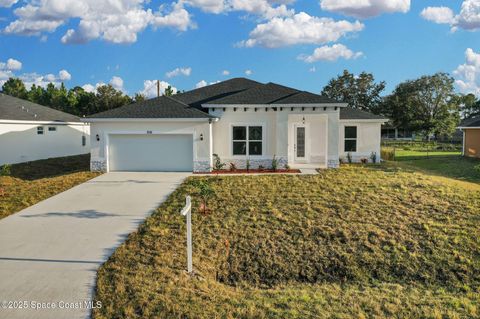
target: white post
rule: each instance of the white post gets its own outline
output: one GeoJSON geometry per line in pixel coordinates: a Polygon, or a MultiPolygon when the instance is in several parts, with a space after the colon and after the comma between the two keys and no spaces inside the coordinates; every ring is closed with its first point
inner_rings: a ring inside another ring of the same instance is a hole
{"type": "Polygon", "coordinates": [[[186,217],[187,227],[187,270],[190,275],[193,271],[192,258],[192,238],[191,217],[191,197],[187,195],[186,200],[186,204],[184,208],[182,209],[181,214],[186,217]]]}

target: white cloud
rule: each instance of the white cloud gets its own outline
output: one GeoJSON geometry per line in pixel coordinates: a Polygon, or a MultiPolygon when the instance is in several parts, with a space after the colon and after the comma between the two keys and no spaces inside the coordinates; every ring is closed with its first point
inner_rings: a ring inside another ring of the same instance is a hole
{"type": "Polygon", "coordinates": [[[171,71],[166,73],[166,77],[169,78],[176,77],[182,75],[187,76],[187,77],[191,75],[191,71],[192,71],[191,67],[186,67],[182,68],[177,68],[171,71]]]}
{"type": "Polygon", "coordinates": [[[99,38],[112,43],[132,43],[137,41],[137,34],[150,26],[155,28],[164,27],[169,27],[184,31],[194,26],[189,14],[183,7],[182,3],[173,2],[171,6],[162,5],[158,11],[154,12],[144,6],[151,2],[147,0],[111,0],[107,1],[89,0],[38,0],[29,2],[13,11],[18,18],[12,22],[4,29],[5,33],[25,35],[35,35],[42,36],[44,32],[53,32],[60,26],[67,24],[73,19],[79,19],[78,27],[74,29],[69,29],[61,39],[62,43],[84,43],[99,38]]]}
{"type": "Polygon", "coordinates": [[[10,7],[14,4],[18,2],[18,0],[0,0],[0,7],[8,8],[10,7]]]}
{"type": "Polygon", "coordinates": [[[247,47],[260,46],[271,48],[275,48],[299,44],[319,44],[336,41],[341,37],[351,32],[357,32],[363,30],[364,25],[358,21],[352,23],[344,20],[336,21],[330,18],[322,18],[311,16],[304,12],[300,12],[292,17],[284,18],[274,18],[266,23],[257,25],[255,29],[250,34],[250,39],[243,41],[238,45],[247,47]]]}
{"type": "Polygon", "coordinates": [[[286,5],[293,3],[295,0],[220,0],[183,0],[183,2],[191,6],[200,8],[202,11],[216,14],[234,11],[241,11],[260,16],[267,19],[279,16],[289,16],[294,14],[294,9],[288,9],[286,5]]]}
{"type": "Polygon", "coordinates": [[[223,72],[222,70],[222,75],[225,76],[229,76],[230,75],[230,71],[228,70],[224,70],[223,72]]]}
{"type": "Polygon", "coordinates": [[[428,7],[423,10],[421,14],[424,19],[440,24],[449,24],[453,32],[460,29],[475,31],[480,29],[480,0],[465,0],[462,4],[461,9],[459,14],[455,15],[451,9],[446,7],[428,7]]]}
{"type": "Polygon", "coordinates": [[[316,72],[316,67],[314,66],[310,68],[309,71],[309,72],[314,73],[316,72]]]}
{"type": "Polygon", "coordinates": [[[96,93],[96,87],[90,84],[86,84],[81,87],[87,92],[92,93],[96,93]]]}
{"type": "Polygon", "coordinates": [[[356,59],[364,54],[361,52],[354,52],[342,44],[335,44],[331,46],[323,46],[315,49],[312,55],[301,55],[297,58],[307,63],[313,63],[319,61],[328,61],[332,62],[337,60],[340,58],[347,59],[345,60],[356,59]]]}
{"type": "Polygon", "coordinates": [[[458,66],[456,70],[452,73],[456,79],[455,83],[461,92],[467,94],[472,93],[480,97],[480,52],[478,53],[474,52],[472,48],[468,48],[465,52],[466,63],[458,66]]]}
{"type": "Polygon", "coordinates": [[[398,12],[405,13],[410,10],[410,0],[320,0],[320,5],[323,10],[334,12],[362,19],[374,17],[386,13],[393,13],[398,12]]]}
{"type": "Polygon", "coordinates": [[[0,62],[0,69],[3,69],[13,71],[17,71],[21,69],[22,67],[22,63],[19,61],[15,59],[11,58],[9,58],[6,63],[4,63],[0,62]]]}
{"type": "Polygon", "coordinates": [[[71,80],[71,74],[66,70],[61,70],[59,73],[59,79],[63,81],[67,81],[71,80]]]}
{"type": "Polygon", "coordinates": [[[209,84],[204,80],[202,80],[198,82],[195,86],[195,88],[201,88],[206,86],[209,84]]]}
{"type": "Polygon", "coordinates": [[[443,24],[449,24],[453,22],[454,18],[454,14],[452,10],[450,8],[446,7],[428,7],[424,9],[423,9],[420,15],[425,19],[436,23],[443,24]]]}
{"type": "MultiPolygon", "coordinates": [[[[145,80],[144,83],[144,88],[142,91],[138,92],[148,98],[153,98],[157,96],[157,80],[145,80]]],[[[162,96],[165,92],[166,88],[168,88],[168,86],[171,86],[174,93],[175,93],[179,90],[178,89],[174,87],[169,83],[164,81],[160,81],[160,93],[162,96]]]]}
{"type": "Polygon", "coordinates": [[[113,76],[109,83],[113,87],[117,90],[122,91],[124,91],[124,83],[123,79],[117,76],[113,76]]]}
{"type": "Polygon", "coordinates": [[[248,70],[245,71],[245,75],[249,76],[253,74],[253,71],[248,69],[248,70]]]}

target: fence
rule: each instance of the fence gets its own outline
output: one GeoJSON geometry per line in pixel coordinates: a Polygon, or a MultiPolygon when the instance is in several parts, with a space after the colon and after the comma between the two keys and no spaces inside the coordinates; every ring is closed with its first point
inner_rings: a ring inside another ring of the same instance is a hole
{"type": "Polygon", "coordinates": [[[417,160],[433,158],[460,156],[462,151],[462,144],[460,143],[427,142],[415,141],[383,141],[381,149],[381,156],[383,160],[396,161],[413,160],[417,160]]]}

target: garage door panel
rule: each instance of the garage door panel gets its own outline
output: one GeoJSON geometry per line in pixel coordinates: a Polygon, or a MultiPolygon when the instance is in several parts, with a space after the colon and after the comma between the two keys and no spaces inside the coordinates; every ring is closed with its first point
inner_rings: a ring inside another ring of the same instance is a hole
{"type": "Polygon", "coordinates": [[[109,167],[110,171],[193,171],[193,139],[192,135],[178,135],[174,134],[154,135],[118,135],[117,134],[109,136],[109,167]]]}

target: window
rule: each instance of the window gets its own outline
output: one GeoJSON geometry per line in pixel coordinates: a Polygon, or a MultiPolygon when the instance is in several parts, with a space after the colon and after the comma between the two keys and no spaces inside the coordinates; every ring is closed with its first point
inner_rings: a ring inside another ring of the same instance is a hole
{"type": "Polygon", "coordinates": [[[42,126],[38,127],[37,128],[37,135],[43,135],[44,133],[44,127],[40,127],[42,126]]]}
{"type": "Polygon", "coordinates": [[[50,132],[54,132],[58,130],[57,129],[56,127],[48,127],[48,131],[50,132]]]}
{"type": "Polygon", "coordinates": [[[232,130],[233,148],[233,155],[263,155],[263,126],[233,126],[232,130]]]}
{"type": "Polygon", "coordinates": [[[344,151],[347,152],[356,152],[357,150],[357,127],[355,126],[346,126],[345,129],[345,136],[344,151]]]}

